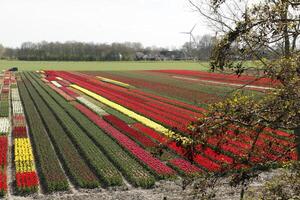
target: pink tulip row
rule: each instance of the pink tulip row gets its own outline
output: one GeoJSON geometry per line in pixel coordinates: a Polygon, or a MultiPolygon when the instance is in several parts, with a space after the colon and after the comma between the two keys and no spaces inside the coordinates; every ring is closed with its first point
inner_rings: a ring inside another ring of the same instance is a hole
{"type": "Polygon", "coordinates": [[[48,83],[49,86],[54,90],[68,101],[73,101],[76,99],[74,98],[73,97],[69,95],[65,92],[62,90],[60,89],[63,87],[59,88],[57,87],[52,84],[48,83]]]}
{"type": "Polygon", "coordinates": [[[127,124],[123,121],[117,117],[113,115],[107,115],[103,116],[103,120],[104,119],[111,124],[116,128],[127,135],[133,138],[145,147],[155,147],[158,145],[152,141],[152,140],[141,133],[132,128],[127,124]]]}

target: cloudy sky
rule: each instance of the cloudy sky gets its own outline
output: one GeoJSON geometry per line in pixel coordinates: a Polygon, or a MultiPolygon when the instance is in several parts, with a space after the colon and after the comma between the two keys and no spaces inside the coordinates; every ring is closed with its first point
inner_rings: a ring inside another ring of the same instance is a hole
{"type": "Polygon", "coordinates": [[[188,40],[188,36],[178,33],[182,31],[188,31],[197,22],[197,26],[193,35],[201,35],[207,33],[208,29],[203,24],[203,22],[197,13],[193,12],[187,1],[188,0],[0,0],[0,41],[4,46],[15,47],[20,46],[21,42],[29,41],[38,42],[43,40],[50,41],[69,41],[73,40],[87,42],[106,43],[130,41],[133,42],[140,42],[145,46],[159,46],[172,48],[181,46],[184,42],[188,40]]]}

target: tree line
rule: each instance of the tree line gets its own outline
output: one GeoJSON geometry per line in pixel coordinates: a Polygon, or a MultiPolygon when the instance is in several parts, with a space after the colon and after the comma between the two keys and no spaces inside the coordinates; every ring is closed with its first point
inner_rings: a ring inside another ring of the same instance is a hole
{"type": "MultiPolygon", "coordinates": [[[[7,48],[0,45],[0,59],[33,61],[122,61],[149,60],[201,60],[206,61],[211,59],[210,57],[214,46],[218,40],[215,36],[209,35],[205,35],[201,36],[196,36],[192,43],[188,42],[182,45],[182,47],[176,49],[172,49],[156,47],[143,47],[142,43],[132,42],[105,44],[87,43],[74,41],[64,42],[47,42],[45,41],[36,43],[30,42],[24,42],[19,48],[7,48]]],[[[270,58],[271,56],[267,49],[256,53],[260,53],[264,56],[270,58]]],[[[238,53],[236,53],[236,59],[239,60],[238,53]]],[[[245,59],[252,59],[252,56],[245,59]]]]}
{"type": "Polygon", "coordinates": [[[47,42],[45,41],[36,43],[30,42],[24,42],[19,48],[7,48],[0,45],[0,59],[13,59],[18,60],[39,61],[39,60],[46,61],[117,61],[122,60],[126,61],[141,60],[186,60],[190,59],[203,60],[208,60],[213,43],[213,37],[209,35],[206,35],[201,37],[197,37],[198,42],[190,50],[190,46],[188,42],[178,49],[172,49],[156,47],[143,47],[142,43],[132,42],[105,44],[86,43],[74,41],[64,42],[47,42]]]}

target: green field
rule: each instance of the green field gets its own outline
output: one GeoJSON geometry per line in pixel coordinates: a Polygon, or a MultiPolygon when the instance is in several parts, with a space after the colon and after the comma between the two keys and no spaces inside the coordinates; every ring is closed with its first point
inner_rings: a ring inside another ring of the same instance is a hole
{"type": "Polygon", "coordinates": [[[112,62],[94,62],[92,61],[88,62],[54,61],[14,61],[0,60],[0,69],[3,70],[7,69],[11,67],[18,67],[20,71],[24,71],[24,70],[28,71],[45,69],[58,70],[68,70],[77,71],[81,70],[88,71],[105,71],[110,70],[108,71],[116,70],[120,71],[121,70],[137,70],[170,69],[179,69],[202,70],[206,70],[210,67],[208,62],[195,62],[173,61],[152,61],[146,62],[142,61],[140,62],[130,61],[116,62],[118,61],[112,62]]]}
{"type": "MultiPolygon", "coordinates": [[[[119,61],[109,62],[97,62],[89,61],[91,62],[61,61],[18,61],[0,60],[0,70],[5,70],[12,67],[18,67],[20,71],[44,70],[48,69],[49,70],[59,70],[82,71],[80,70],[87,71],[111,71],[118,70],[116,71],[127,70],[143,70],[176,69],[199,70],[209,70],[209,62],[205,62],[203,61],[199,62],[183,61],[126,61],[117,62],[119,61]]],[[[248,62],[247,65],[254,66],[252,62],[248,62]]]]}

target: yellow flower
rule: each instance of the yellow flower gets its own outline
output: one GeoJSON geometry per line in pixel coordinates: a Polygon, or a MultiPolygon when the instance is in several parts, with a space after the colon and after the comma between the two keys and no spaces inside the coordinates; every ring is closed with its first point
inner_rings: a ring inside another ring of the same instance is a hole
{"type": "Polygon", "coordinates": [[[15,140],[14,138],[15,149],[14,147],[15,158],[15,162],[16,172],[30,172],[35,171],[33,154],[32,149],[30,142],[28,138],[16,138],[15,140]]]}
{"type": "Polygon", "coordinates": [[[118,81],[111,79],[106,78],[99,76],[95,76],[98,78],[102,81],[105,82],[110,83],[124,87],[129,88],[131,87],[131,85],[118,81]]]}

